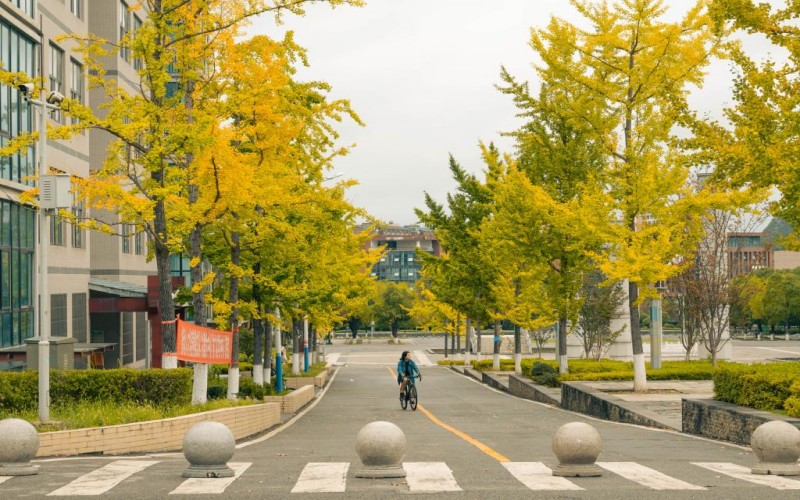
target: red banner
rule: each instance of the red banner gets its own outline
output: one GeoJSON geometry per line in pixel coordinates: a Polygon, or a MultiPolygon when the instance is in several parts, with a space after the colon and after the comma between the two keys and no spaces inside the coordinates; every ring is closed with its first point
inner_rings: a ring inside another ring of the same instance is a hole
{"type": "Polygon", "coordinates": [[[233,333],[199,326],[179,320],[177,320],[177,359],[199,363],[215,364],[230,364],[231,356],[233,337],[233,333]]]}

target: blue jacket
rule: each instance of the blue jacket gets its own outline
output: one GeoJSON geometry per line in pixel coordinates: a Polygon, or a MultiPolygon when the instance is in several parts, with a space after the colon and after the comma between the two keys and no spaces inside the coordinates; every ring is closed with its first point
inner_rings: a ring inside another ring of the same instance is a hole
{"type": "Polygon", "coordinates": [[[398,361],[397,368],[397,382],[401,384],[403,374],[407,374],[411,380],[413,382],[416,377],[420,374],[419,370],[417,366],[413,360],[405,361],[401,359],[398,361]]]}

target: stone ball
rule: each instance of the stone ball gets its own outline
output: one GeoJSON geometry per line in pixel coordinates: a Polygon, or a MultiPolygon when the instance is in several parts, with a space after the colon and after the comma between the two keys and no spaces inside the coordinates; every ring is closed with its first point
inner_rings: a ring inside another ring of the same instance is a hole
{"type": "Polygon", "coordinates": [[[369,467],[386,467],[399,465],[404,457],[406,449],[406,438],[404,432],[395,424],[385,421],[375,421],[364,426],[358,433],[356,437],[356,451],[363,465],[369,467]]]}
{"type": "Polygon", "coordinates": [[[235,449],[235,441],[232,432],[222,423],[209,421],[197,423],[185,433],[183,441],[183,453],[188,462],[194,466],[202,466],[225,465],[233,456],[235,449]]]}
{"type": "Polygon", "coordinates": [[[602,441],[600,436],[596,429],[590,425],[582,422],[572,422],[563,425],[557,429],[552,440],[552,450],[561,464],[576,465],[593,464],[601,453],[602,447],[602,441]]]}
{"type": "Polygon", "coordinates": [[[38,434],[34,426],[25,420],[14,418],[0,420],[0,463],[26,463],[35,457],[38,451],[40,442],[38,434]]]}
{"type": "Polygon", "coordinates": [[[796,463],[800,455],[800,429],[785,421],[770,421],[759,426],[751,435],[751,447],[760,462],[773,463],[796,463]]]}

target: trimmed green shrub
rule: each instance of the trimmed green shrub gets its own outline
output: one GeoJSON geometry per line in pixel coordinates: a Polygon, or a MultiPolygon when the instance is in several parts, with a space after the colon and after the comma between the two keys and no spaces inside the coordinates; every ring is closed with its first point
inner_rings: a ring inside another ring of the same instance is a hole
{"type": "MultiPolygon", "coordinates": [[[[130,369],[111,369],[109,370],[52,370],[50,377],[50,395],[53,406],[65,406],[84,401],[92,401],[112,403],[132,403],[141,405],[168,406],[187,404],[191,401],[192,383],[192,372],[188,369],[163,370],[159,369],[138,370],[130,369]]],[[[25,410],[38,407],[38,371],[18,372],[0,372],[0,409],[9,410],[25,410]]]]}
{"type": "MultiPolygon", "coordinates": [[[[722,401],[767,411],[781,410],[786,409],[786,403],[790,398],[800,396],[800,370],[800,363],[774,363],[743,365],[726,363],[721,365],[714,375],[714,385],[715,399],[722,401]]],[[[795,404],[793,399],[789,404],[794,412],[795,404]]]]}
{"type": "Polygon", "coordinates": [[[437,361],[437,365],[444,366],[451,366],[456,365],[460,366],[465,364],[464,360],[463,360],[442,359],[437,361]]]}
{"type": "Polygon", "coordinates": [[[239,383],[239,389],[238,396],[241,398],[245,398],[259,400],[263,400],[266,394],[266,391],[264,386],[257,384],[250,378],[240,378],[239,383]]]}
{"type": "Polygon", "coordinates": [[[532,366],[530,373],[532,377],[539,377],[543,375],[548,374],[557,373],[557,368],[547,363],[539,362],[535,362],[532,366]]]}

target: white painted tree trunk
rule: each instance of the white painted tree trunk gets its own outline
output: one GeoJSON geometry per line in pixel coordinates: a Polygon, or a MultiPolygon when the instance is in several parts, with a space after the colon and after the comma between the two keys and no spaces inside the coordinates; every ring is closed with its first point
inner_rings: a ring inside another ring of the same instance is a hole
{"type": "Polygon", "coordinates": [[[228,381],[227,400],[235,400],[238,398],[239,386],[239,366],[229,367],[228,381]]]}
{"type": "Polygon", "coordinates": [[[301,370],[301,366],[302,360],[300,353],[294,352],[292,356],[292,374],[295,375],[299,375],[301,370]]]}
{"type": "Polygon", "coordinates": [[[646,392],[647,390],[646,370],[645,363],[645,355],[642,353],[633,355],[634,367],[634,392],[646,392]]]}
{"type": "Polygon", "coordinates": [[[561,354],[560,352],[559,355],[559,374],[568,373],[568,357],[566,353],[561,354]]]}
{"type": "Polygon", "coordinates": [[[263,364],[253,365],[253,380],[255,384],[260,385],[264,385],[264,373],[263,364]]]}
{"type": "Polygon", "coordinates": [[[193,367],[193,382],[192,403],[193,405],[202,404],[207,402],[208,364],[202,363],[195,363],[193,367]]]}
{"type": "Polygon", "coordinates": [[[178,363],[177,354],[171,353],[163,353],[162,356],[162,369],[175,369],[178,367],[178,363]]]}
{"type": "Polygon", "coordinates": [[[493,354],[493,370],[498,371],[500,370],[500,356],[498,353],[494,353],[496,354],[493,354]]]}
{"type": "Polygon", "coordinates": [[[522,357],[521,353],[515,353],[515,358],[514,356],[515,362],[515,374],[517,375],[522,375],[521,362],[522,357]]]}

